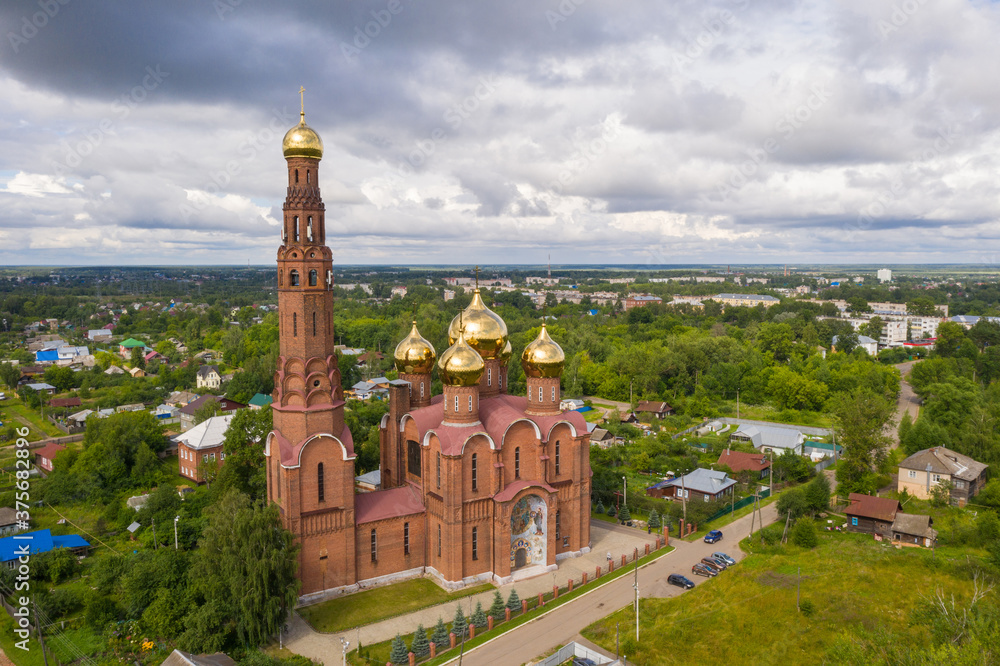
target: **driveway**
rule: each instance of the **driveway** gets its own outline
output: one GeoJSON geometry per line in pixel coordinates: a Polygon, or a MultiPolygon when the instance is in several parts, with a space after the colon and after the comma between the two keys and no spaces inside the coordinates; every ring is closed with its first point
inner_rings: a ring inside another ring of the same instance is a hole
{"type": "Polygon", "coordinates": [[[907,380],[910,370],[917,361],[910,361],[893,366],[900,372],[901,379],[900,392],[897,402],[897,410],[891,422],[891,435],[892,441],[891,448],[897,448],[899,444],[898,427],[904,413],[909,413],[914,423],[919,415],[920,400],[907,380]]]}

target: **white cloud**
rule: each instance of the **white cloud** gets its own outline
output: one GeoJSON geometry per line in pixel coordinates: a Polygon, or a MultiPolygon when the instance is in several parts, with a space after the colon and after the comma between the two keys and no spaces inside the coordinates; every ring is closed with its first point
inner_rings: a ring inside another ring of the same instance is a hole
{"type": "Polygon", "coordinates": [[[21,171],[6,183],[6,191],[15,194],[39,198],[52,194],[70,194],[71,190],[66,188],[63,180],[46,174],[34,174],[21,171]]]}

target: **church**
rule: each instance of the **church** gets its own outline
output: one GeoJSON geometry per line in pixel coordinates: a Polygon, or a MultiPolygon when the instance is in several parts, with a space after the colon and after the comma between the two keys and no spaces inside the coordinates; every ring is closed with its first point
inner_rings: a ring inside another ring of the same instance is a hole
{"type": "Polygon", "coordinates": [[[398,378],[390,383],[388,412],[380,424],[381,491],[355,494],[354,443],[344,418],[345,403],[334,345],[332,253],[325,240],[325,209],[319,189],[319,166],[323,153],[322,139],[305,122],[304,108],[298,125],[288,131],[282,143],[289,175],[277,258],[280,342],[272,404],[274,428],[265,442],[267,495],[300,545],[299,570],[302,602],[408,578],[428,576],[449,590],[483,582],[502,584],[555,570],[557,561],[590,551],[590,495],[589,432],[580,413],[560,411],[560,381],[566,356],[544,327],[519,356],[527,381],[527,396],[509,394],[506,376],[513,352],[505,322],[485,304],[477,287],[469,306],[452,321],[448,330],[449,347],[439,355],[414,325],[393,354],[398,378]],[[442,395],[430,395],[435,367],[444,389],[442,395]]]}

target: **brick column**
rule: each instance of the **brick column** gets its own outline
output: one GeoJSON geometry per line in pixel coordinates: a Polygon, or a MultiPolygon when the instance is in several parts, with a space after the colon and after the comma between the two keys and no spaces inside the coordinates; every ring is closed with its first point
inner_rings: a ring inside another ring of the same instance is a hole
{"type": "Polygon", "coordinates": [[[555,600],[558,596],[558,587],[557,585],[553,585],[553,600],[555,600]]]}
{"type": "Polygon", "coordinates": [[[492,615],[488,616],[488,630],[492,630],[493,628],[494,623],[494,619],[492,615]]]}
{"type": "Polygon", "coordinates": [[[527,607],[528,602],[525,598],[521,602],[521,610],[522,614],[527,612],[528,608],[527,607]]]}
{"type": "Polygon", "coordinates": [[[599,566],[597,566],[595,570],[595,579],[599,578],[601,574],[601,567],[599,566]]]}
{"type": "Polygon", "coordinates": [[[538,593],[538,607],[540,608],[544,606],[543,595],[542,593],[538,593]]]}
{"type": "Polygon", "coordinates": [[[511,617],[511,611],[509,607],[505,609],[505,621],[510,621],[511,617]]]}
{"type": "Polygon", "coordinates": [[[573,588],[573,579],[570,579],[568,582],[568,592],[572,592],[573,588]]]}
{"type": "Polygon", "coordinates": [[[582,574],[582,581],[581,585],[586,585],[588,581],[588,575],[585,571],[582,574]]]}
{"type": "Polygon", "coordinates": [[[470,640],[475,638],[476,633],[476,629],[477,627],[473,624],[470,623],[468,626],[469,630],[469,638],[470,640]]]}
{"type": "Polygon", "coordinates": [[[648,555],[650,552],[650,546],[647,542],[645,545],[645,555],[648,555]]]}
{"type": "Polygon", "coordinates": [[[433,658],[436,656],[437,647],[435,642],[431,641],[429,645],[430,649],[430,657],[433,658]]]}
{"type": "Polygon", "coordinates": [[[621,565],[624,566],[625,566],[627,560],[626,559],[626,555],[624,554],[622,554],[621,559],[621,565]]]}
{"type": "Polygon", "coordinates": [[[454,633],[450,631],[449,636],[449,638],[450,648],[454,648],[456,645],[456,637],[454,633]]]}
{"type": "Polygon", "coordinates": [[[408,653],[409,666],[415,666],[416,660],[415,654],[412,651],[408,653]]]}

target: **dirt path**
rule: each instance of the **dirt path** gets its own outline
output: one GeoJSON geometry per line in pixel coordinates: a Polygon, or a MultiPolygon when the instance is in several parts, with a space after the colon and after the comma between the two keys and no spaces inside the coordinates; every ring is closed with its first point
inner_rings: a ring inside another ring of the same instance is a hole
{"type": "Polygon", "coordinates": [[[900,372],[901,379],[900,392],[897,402],[897,410],[891,422],[891,428],[892,448],[898,448],[899,444],[898,427],[904,413],[909,413],[911,418],[915,423],[919,412],[920,400],[907,380],[910,370],[917,361],[911,361],[893,366],[900,372]]]}

